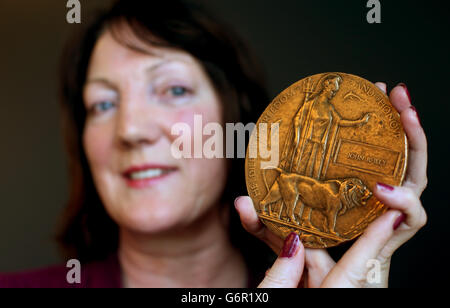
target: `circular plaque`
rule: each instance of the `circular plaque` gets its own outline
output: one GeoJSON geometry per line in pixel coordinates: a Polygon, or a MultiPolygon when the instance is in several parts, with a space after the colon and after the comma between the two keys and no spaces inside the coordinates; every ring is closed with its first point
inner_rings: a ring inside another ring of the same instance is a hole
{"type": "Polygon", "coordinates": [[[312,248],[323,248],[335,246],[358,237],[371,222],[386,211],[386,207],[373,196],[372,190],[377,182],[398,186],[403,183],[407,162],[407,139],[400,121],[400,116],[387,97],[378,87],[363,78],[343,73],[323,73],[306,78],[293,84],[274,99],[261,116],[251,136],[246,158],[246,182],[249,195],[262,222],[273,232],[283,238],[293,231],[298,233],[305,247],[312,248]]]}

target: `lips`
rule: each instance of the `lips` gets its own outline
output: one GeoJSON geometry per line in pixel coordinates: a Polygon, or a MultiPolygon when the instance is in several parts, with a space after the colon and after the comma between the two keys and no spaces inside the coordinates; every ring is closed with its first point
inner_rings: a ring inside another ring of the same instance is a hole
{"type": "Polygon", "coordinates": [[[149,165],[133,166],[127,169],[122,175],[126,181],[127,185],[133,188],[144,188],[150,186],[166,177],[178,169],[171,166],[158,165],[152,164],[147,164],[149,165]]]}

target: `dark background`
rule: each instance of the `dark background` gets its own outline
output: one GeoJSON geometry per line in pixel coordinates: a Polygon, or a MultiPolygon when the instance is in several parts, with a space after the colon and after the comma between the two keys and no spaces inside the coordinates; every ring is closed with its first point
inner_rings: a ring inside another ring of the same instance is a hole
{"type": "MultiPolygon", "coordinates": [[[[340,1],[262,0],[203,0],[210,9],[236,29],[247,41],[265,65],[272,97],[296,81],[312,74],[335,71],[355,74],[374,82],[385,81],[390,89],[400,82],[406,82],[429,139],[429,186],[421,198],[429,216],[429,224],[393,256],[390,286],[423,287],[448,284],[449,272],[447,262],[450,258],[447,246],[450,208],[448,183],[450,146],[448,145],[450,102],[448,96],[449,84],[449,24],[450,10],[439,2],[388,1],[382,0],[382,24],[367,24],[367,0],[340,1]]],[[[1,145],[0,158],[2,175],[0,189],[0,272],[22,270],[64,262],[60,258],[53,238],[57,220],[67,199],[67,176],[57,100],[57,65],[62,46],[69,33],[80,25],[66,23],[66,0],[0,0],[0,135],[1,145]]],[[[82,0],[82,21],[89,17],[94,10],[105,6],[109,1],[82,0]]]]}

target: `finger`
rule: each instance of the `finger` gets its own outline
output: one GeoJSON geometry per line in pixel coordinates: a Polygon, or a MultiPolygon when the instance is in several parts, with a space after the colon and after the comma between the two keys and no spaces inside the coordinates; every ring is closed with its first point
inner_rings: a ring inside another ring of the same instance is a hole
{"type": "Polygon", "coordinates": [[[386,94],[387,94],[387,85],[385,83],[381,82],[378,82],[374,84],[382,91],[386,94]]]}
{"type": "Polygon", "coordinates": [[[329,281],[335,283],[350,286],[356,286],[361,284],[359,280],[365,279],[367,270],[367,262],[372,259],[378,260],[386,267],[383,271],[383,284],[387,284],[389,261],[394,251],[412,237],[419,229],[425,225],[427,219],[425,211],[422,206],[419,199],[411,189],[406,187],[392,187],[384,184],[378,185],[374,189],[374,195],[382,202],[388,206],[390,210],[370,224],[363,234],[347,252],[329,274],[324,285],[329,281]]]}
{"type": "Polygon", "coordinates": [[[250,233],[262,239],[264,232],[264,225],[260,220],[254,208],[252,200],[250,197],[238,197],[235,201],[235,207],[238,212],[241,219],[241,222],[244,228],[250,233]]]}
{"type": "Polygon", "coordinates": [[[408,90],[406,86],[402,83],[398,85],[397,85],[391,92],[389,96],[391,102],[398,112],[400,113],[406,110],[411,107],[410,95],[408,90]]]}
{"type": "Polygon", "coordinates": [[[407,173],[405,179],[405,186],[412,187],[419,197],[420,195],[426,187],[427,183],[426,168],[427,170],[427,142],[424,130],[421,125],[419,117],[416,108],[411,105],[410,94],[405,84],[402,83],[393,89],[390,95],[391,102],[399,112],[401,121],[408,139],[409,152],[407,173]]]}
{"type": "Polygon", "coordinates": [[[328,282],[341,287],[351,287],[360,286],[362,282],[366,279],[368,268],[368,261],[376,259],[380,261],[384,264],[390,264],[379,259],[379,254],[394,234],[393,226],[398,217],[403,213],[396,210],[390,210],[370,224],[363,234],[344,255],[334,268],[330,272],[323,286],[327,287],[328,282]]]}
{"type": "Polygon", "coordinates": [[[382,184],[378,184],[374,190],[374,195],[389,208],[401,211],[404,215],[398,218],[394,224],[393,228],[395,232],[393,237],[382,253],[384,257],[392,255],[395,251],[397,249],[416,234],[427,222],[427,214],[416,194],[410,188],[404,187],[393,187],[382,184]]]}
{"type": "Polygon", "coordinates": [[[270,246],[274,252],[278,254],[281,249],[283,244],[283,240],[279,237],[266,228],[259,218],[253,205],[253,200],[249,197],[240,197],[235,200],[235,207],[240,217],[242,225],[246,231],[260,239],[270,246]]]}
{"type": "Polygon", "coordinates": [[[427,162],[428,158],[427,147],[427,140],[423,128],[421,127],[417,112],[414,108],[409,108],[401,113],[401,121],[408,139],[408,145],[409,149],[408,154],[408,166],[405,181],[405,186],[412,188],[419,197],[427,185],[427,162]]]}
{"type": "Polygon", "coordinates": [[[394,187],[384,184],[380,183],[376,185],[374,192],[374,196],[380,201],[390,208],[398,210],[402,212],[406,215],[406,219],[405,223],[411,228],[419,228],[423,227],[426,222],[426,214],[424,208],[423,208],[419,199],[410,188],[404,187],[394,187]]]}
{"type": "Polygon", "coordinates": [[[327,275],[336,264],[325,249],[305,249],[305,266],[308,271],[308,287],[313,288],[319,288],[327,275]]]}
{"type": "Polygon", "coordinates": [[[285,240],[281,253],[259,286],[259,288],[295,288],[299,285],[303,272],[305,260],[305,250],[297,234],[293,231],[285,240]]]}
{"type": "Polygon", "coordinates": [[[372,223],[360,238],[345,255],[343,259],[346,264],[353,264],[357,267],[363,269],[365,265],[357,262],[365,262],[372,258],[379,258],[388,259],[397,248],[409,239],[421,228],[426,224],[427,219],[425,211],[421,205],[420,201],[411,189],[403,187],[393,187],[383,184],[378,184],[374,190],[374,195],[382,202],[391,209],[372,223]],[[398,223],[404,221],[401,225],[398,223]]]}

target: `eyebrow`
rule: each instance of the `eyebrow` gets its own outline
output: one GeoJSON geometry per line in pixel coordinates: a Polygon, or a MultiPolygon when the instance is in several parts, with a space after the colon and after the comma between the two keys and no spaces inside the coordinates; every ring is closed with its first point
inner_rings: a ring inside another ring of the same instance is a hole
{"type": "Polygon", "coordinates": [[[104,85],[115,90],[117,90],[117,88],[112,82],[105,78],[92,78],[87,80],[84,86],[85,87],[90,84],[95,83],[99,83],[104,85]]]}
{"type": "Polygon", "coordinates": [[[166,65],[174,61],[172,60],[165,60],[152,66],[146,69],[146,73],[148,74],[156,70],[161,67],[166,65]]]}
{"type": "MultiPolygon", "coordinates": [[[[85,86],[92,83],[100,83],[105,85],[110,88],[118,90],[117,89],[117,88],[112,82],[105,78],[99,77],[97,78],[92,78],[87,80],[85,84],[85,86]]],[[[149,74],[161,67],[173,62],[173,60],[165,60],[150,67],[145,70],[146,74],[149,74]]]]}

